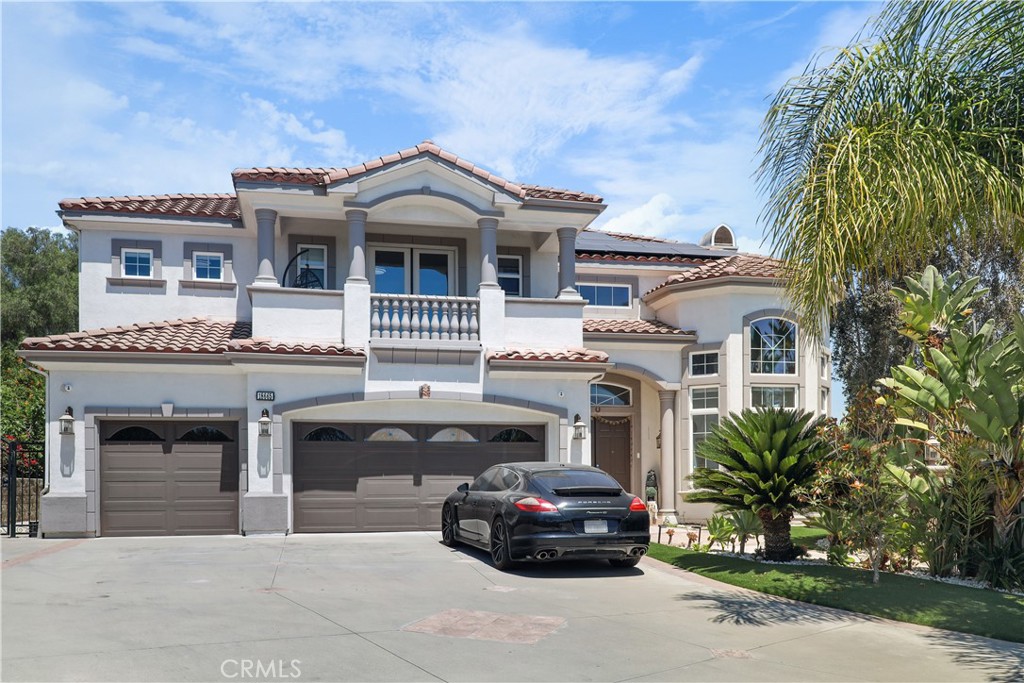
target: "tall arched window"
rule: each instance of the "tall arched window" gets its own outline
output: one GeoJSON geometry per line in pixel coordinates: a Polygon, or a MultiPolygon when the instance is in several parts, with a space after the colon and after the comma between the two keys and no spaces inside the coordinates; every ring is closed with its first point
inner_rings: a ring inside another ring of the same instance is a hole
{"type": "Polygon", "coordinates": [[[797,331],[795,323],[779,318],[765,318],[753,322],[750,326],[751,367],[749,371],[753,374],[797,374],[797,331]]]}
{"type": "Polygon", "coordinates": [[[591,384],[591,405],[596,406],[627,406],[631,405],[631,391],[627,388],[609,384],[591,384]]]}

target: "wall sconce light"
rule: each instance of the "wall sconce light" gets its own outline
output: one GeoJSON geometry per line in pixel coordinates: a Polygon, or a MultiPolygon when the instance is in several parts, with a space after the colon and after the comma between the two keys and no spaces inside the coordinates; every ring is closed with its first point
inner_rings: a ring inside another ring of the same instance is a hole
{"type": "Polygon", "coordinates": [[[68,406],[64,414],[59,419],[59,433],[62,435],[74,435],[74,420],[72,408],[68,406]]]}
{"type": "Polygon", "coordinates": [[[656,436],[656,448],[661,449],[662,445],[662,434],[659,430],[659,432],[656,436]]]}
{"type": "Polygon", "coordinates": [[[578,413],[574,415],[573,432],[573,440],[582,440],[586,438],[586,426],[581,417],[578,413]]]}
{"type": "Polygon", "coordinates": [[[263,437],[271,435],[271,420],[268,409],[263,409],[261,416],[258,421],[259,431],[259,436],[263,437]]]}

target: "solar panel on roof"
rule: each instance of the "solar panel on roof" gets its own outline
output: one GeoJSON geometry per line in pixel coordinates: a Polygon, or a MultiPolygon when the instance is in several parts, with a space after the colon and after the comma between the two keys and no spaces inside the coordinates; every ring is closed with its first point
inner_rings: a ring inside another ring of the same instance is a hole
{"type": "Polygon", "coordinates": [[[585,230],[577,236],[576,247],[577,251],[590,252],[606,252],[622,254],[703,257],[733,256],[735,252],[709,249],[696,244],[670,241],[660,242],[648,242],[618,238],[610,234],[595,230],[585,230]]]}

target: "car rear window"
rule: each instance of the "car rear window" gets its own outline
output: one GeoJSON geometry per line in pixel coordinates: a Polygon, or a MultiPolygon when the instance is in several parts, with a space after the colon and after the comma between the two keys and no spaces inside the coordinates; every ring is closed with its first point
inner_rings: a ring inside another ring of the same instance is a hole
{"type": "Polygon", "coordinates": [[[533,472],[533,478],[550,489],[581,488],[590,489],[621,488],[620,484],[611,477],[602,472],[590,470],[576,470],[561,469],[547,471],[533,472]]]}

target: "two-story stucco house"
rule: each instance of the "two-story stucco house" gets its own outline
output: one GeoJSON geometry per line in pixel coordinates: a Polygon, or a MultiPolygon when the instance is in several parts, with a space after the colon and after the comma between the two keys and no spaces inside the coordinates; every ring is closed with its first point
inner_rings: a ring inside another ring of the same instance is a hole
{"type": "Polygon", "coordinates": [[[715,227],[698,245],[588,229],[606,205],[592,194],[512,183],[427,142],[349,169],[257,168],[233,171],[235,194],[89,198],[62,201],[60,216],[80,237],[80,333],[25,340],[20,354],[49,371],[47,488],[42,500],[41,531],[48,536],[267,533],[430,529],[439,526],[439,506],[451,489],[499,461],[544,460],[597,464],[642,496],[649,470],[658,473],[661,512],[693,520],[707,511],[683,502],[697,445],[726,414],[748,406],[781,405],[827,412],[830,360],[781,305],[776,261],[737,252],[728,226],[715,227]]]}

